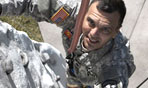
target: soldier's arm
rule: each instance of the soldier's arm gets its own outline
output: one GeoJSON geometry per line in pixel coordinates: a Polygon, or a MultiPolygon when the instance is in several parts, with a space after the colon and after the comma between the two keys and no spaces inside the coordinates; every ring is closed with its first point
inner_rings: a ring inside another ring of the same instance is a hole
{"type": "Polygon", "coordinates": [[[63,41],[64,46],[66,50],[69,48],[72,37],[72,29],[74,28],[76,15],[78,12],[81,2],[82,1],[74,0],[68,0],[65,4],[64,1],[66,0],[0,0],[0,16],[5,15],[20,15],[24,14],[25,15],[34,17],[37,21],[46,21],[50,23],[54,23],[56,24],[63,29],[62,33],[63,41]]]}
{"type": "MultiPolygon", "coordinates": [[[[0,0],[0,15],[20,15],[24,14],[25,15],[31,15],[31,16],[36,18],[38,22],[39,21],[43,21],[42,20],[55,23],[59,24],[60,22],[64,21],[67,17],[71,16],[72,12],[73,12],[73,8],[77,6],[76,5],[75,3],[79,3],[75,1],[74,6],[70,6],[70,5],[65,6],[65,4],[63,0],[0,0]],[[61,8],[61,7],[65,7],[66,8],[61,8]]],[[[69,0],[71,1],[73,0],[69,0]]]]}
{"type": "MultiPolygon", "coordinates": [[[[51,22],[51,17],[56,13],[58,9],[64,5],[64,3],[60,2],[63,0],[0,0],[0,15],[22,15],[22,14],[26,15],[30,15],[35,18],[38,20],[36,21],[42,21],[42,20],[46,21],[51,22]]],[[[69,14],[71,14],[68,11],[66,12],[69,14]]],[[[64,13],[60,13],[58,14],[62,14],[64,13]]],[[[58,19],[54,19],[52,20],[56,20],[58,19]]],[[[58,22],[60,20],[59,18],[58,22]]]]}

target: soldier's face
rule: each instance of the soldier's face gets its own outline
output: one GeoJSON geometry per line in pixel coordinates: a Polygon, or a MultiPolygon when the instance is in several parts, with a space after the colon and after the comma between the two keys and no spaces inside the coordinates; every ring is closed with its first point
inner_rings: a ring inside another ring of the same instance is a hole
{"type": "Polygon", "coordinates": [[[82,27],[83,37],[83,44],[86,49],[90,51],[93,50],[98,49],[102,47],[111,39],[115,37],[119,29],[120,28],[118,24],[119,24],[119,20],[120,16],[118,12],[116,11],[112,13],[106,13],[102,11],[98,11],[96,7],[99,3],[99,1],[96,2],[95,2],[89,7],[88,11],[85,16],[82,27]]]}

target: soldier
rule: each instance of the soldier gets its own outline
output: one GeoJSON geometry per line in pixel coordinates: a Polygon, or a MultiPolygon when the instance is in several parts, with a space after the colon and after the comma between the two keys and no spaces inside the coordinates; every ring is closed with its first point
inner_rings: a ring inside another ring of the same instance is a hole
{"type": "Polygon", "coordinates": [[[68,56],[67,55],[68,63],[69,67],[67,71],[68,76],[67,79],[67,87],[70,88],[94,87],[94,85],[98,85],[103,88],[111,87],[109,88],[127,88],[128,84],[128,78],[132,75],[135,70],[135,67],[132,54],[131,54],[128,46],[127,45],[128,41],[122,34],[119,30],[121,28],[122,24],[126,11],[126,9],[123,0],[92,0],[88,8],[83,21],[81,29],[83,30],[75,50],[69,54],[67,50],[69,49],[71,43],[73,38],[74,28],[78,11],[80,7],[80,1],[70,0],[66,3],[65,0],[10,0],[9,2],[5,0],[0,0],[0,11],[1,15],[19,15],[24,13],[26,15],[30,15],[34,17],[39,21],[44,20],[49,22],[54,23],[63,28],[62,35],[63,40],[63,44],[68,56]]]}

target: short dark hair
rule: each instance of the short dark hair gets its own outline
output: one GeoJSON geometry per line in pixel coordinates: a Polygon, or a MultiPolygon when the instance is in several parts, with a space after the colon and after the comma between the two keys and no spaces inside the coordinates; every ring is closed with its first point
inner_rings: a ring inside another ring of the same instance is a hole
{"type": "Polygon", "coordinates": [[[119,22],[120,20],[120,25],[122,25],[126,12],[126,8],[123,0],[92,0],[91,5],[93,2],[100,1],[99,5],[97,5],[97,9],[100,10],[105,11],[103,12],[111,13],[115,11],[118,11],[120,15],[120,19],[119,22]]]}

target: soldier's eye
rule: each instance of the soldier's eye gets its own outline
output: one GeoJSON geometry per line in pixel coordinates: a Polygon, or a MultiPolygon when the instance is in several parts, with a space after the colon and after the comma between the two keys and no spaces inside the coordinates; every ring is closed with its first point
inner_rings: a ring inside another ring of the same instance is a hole
{"type": "Polygon", "coordinates": [[[106,27],[102,28],[103,35],[104,34],[110,34],[111,32],[111,28],[106,27]]]}
{"type": "Polygon", "coordinates": [[[89,17],[88,16],[87,20],[90,27],[94,28],[96,26],[94,21],[89,17]]]}

